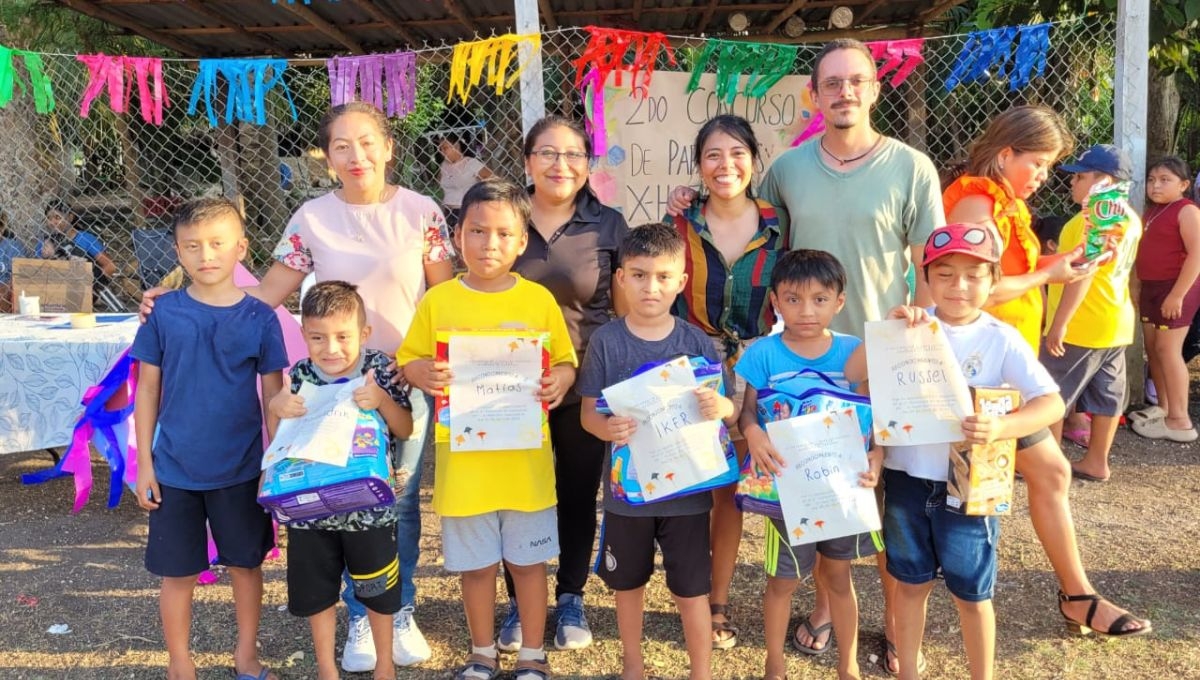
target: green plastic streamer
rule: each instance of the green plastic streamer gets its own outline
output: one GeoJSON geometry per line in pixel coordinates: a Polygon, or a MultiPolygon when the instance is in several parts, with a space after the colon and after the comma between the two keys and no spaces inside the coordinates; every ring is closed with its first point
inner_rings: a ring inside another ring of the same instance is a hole
{"type": "Polygon", "coordinates": [[[716,95],[731,105],[738,94],[738,85],[742,75],[749,74],[741,94],[749,97],[760,98],[783,77],[791,73],[798,50],[797,46],[789,45],[711,40],[706,45],[695,65],[688,86],[689,93],[697,89],[710,57],[715,54],[717,58],[716,73],[716,95]]]}
{"type": "Polygon", "coordinates": [[[21,91],[27,93],[32,89],[36,110],[39,114],[54,111],[55,103],[52,86],[45,72],[40,54],[18,50],[14,50],[0,44],[0,108],[5,108],[12,101],[16,87],[20,87],[21,91]],[[29,80],[29,87],[17,74],[14,65],[14,56],[22,58],[29,80]]]}

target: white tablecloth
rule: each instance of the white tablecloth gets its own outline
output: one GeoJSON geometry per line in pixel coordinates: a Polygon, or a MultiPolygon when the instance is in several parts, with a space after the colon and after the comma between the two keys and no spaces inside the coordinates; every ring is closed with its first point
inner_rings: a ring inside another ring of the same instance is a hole
{"type": "Polygon", "coordinates": [[[136,317],[100,314],[98,327],[87,329],[70,329],[70,315],[45,315],[38,317],[0,315],[0,454],[68,445],[74,425],[82,411],[80,401],[84,392],[100,380],[114,361],[132,342],[138,327],[136,317]]]}

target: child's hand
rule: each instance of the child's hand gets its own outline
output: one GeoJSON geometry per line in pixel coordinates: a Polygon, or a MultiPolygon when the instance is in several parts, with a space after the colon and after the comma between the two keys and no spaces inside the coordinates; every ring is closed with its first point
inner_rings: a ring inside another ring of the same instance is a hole
{"type": "Polygon", "coordinates": [[[636,432],[637,426],[637,422],[634,418],[615,416],[610,416],[607,421],[609,440],[618,446],[625,445],[631,436],[636,432]]]}
{"type": "Polygon", "coordinates": [[[891,310],[886,317],[889,319],[901,319],[906,320],[910,328],[928,322],[929,318],[927,310],[921,307],[905,305],[900,305],[891,310]]]}
{"type": "Polygon", "coordinates": [[[553,409],[560,404],[567,391],[564,386],[564,382],[561,378],[555,371],[551,370],[546,372],[541,379],[539,388],[534,395],[538,400],[546,404],[549,409],[553,409]]]}
{"type": "Polygon", "coordinates": [[[278,419],[294,418],[303,416],[307,414],[304,398],[291,392],[291,379],[288,373],[283,372],[283,387],[268,403],[268,413],[278,419]]]}
{"type": "Polygon", "coordinates": [[[732,413],[732,403],[730,402],[729,407],[725,409],[725,402],[729,401],[709,387],[701,386],[696,388],[694,392],[697,398],[699,411],[704,420],[716,420],[721,419],[732,413]]]}
{"type": "Polygon", "coordinates": [[[1046,349],[1052,356],[1061,357],[1065,355],[1065,349],[1063,344],[1063,340],[1065,336],[1065,327],[1055,322],[1047,331],[1044,342],[1046,349]]]}
{"type": "Polygon", "coordinates": [[[429,359],[421,359],[409,362],[403,366],[403,374],[410,384],[432,395],[439,393],[445,388],[449,386],[453,376],[448,362],[429,359]]]}
{"type": "Polygon", "coordinates": [[[879,482],[884,454],[882,448],[878,446],[873,446],[867,453],[869,464],[869,470],[860,474],[859,479],[860,486],[868,488],[873,488],[877,486],[879,482]]]}
{"type": "Polygon", "coordinates": [[[1097,269],[1095,261],[1078,266],[1074,263],[1083,257],[1084,247],[1081,245],[1068,253],[1044,257],[1039,260],[1039,270],[1045,270],[1048,276],[1048,284],[1068,284],[1085,279],[1094,274],[1097,269]]]}
{"type": "Polygon", "coordinates": [[[378,384],[375,377],[375,369],[373,368],[368,370],[364,377],[365,381],[364,385],[354,390],[353,395],[354,400],[359,409],[366,411],[374,410],[378,409],[385,399],[389,398],[388,394],[378,384]]]}
{"type": "Polygon", "coordinates": [[[1170,320],[1178,319],[1181,315],[1183,299],[1183,295],[1177,295],[1172,292],[1166,296],[1161,306],[1161,313],[1164,318],[1170,320]]]}
{"type": "Polygon", "coordinates": [[[158,509],[162,501],[161,492],[152,465],[143,465],[138,468],[135,490],[135,497],[139,506],[146,510],[153,511],[158,509]]]}
{"type": "Polygon", "coordinates": [[[780,476],[786,465],[786,462],[774,447],[762,427],[754,427],[743,433],[747,444],[748,451],[755,465],[774,476],[780,476]]]}
{"type": "Polygon", "coordinates": [[[1003,421],[1000,417],[982,414],[975,414],[966,417],[963,421],[962,428],[966,442],[973,444],[987,444],[1002,438],[1004,427],[1003,421]]]}

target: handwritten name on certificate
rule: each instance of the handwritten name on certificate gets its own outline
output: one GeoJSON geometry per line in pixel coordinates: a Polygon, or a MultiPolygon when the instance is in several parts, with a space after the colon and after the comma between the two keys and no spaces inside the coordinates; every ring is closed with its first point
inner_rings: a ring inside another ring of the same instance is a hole
{"type": "Polygon", "coordinates": [[[866,323],[865,338],[876,444],[888,446],[901,446],[958,442],[963,439],[961,424],[963,419],[974,412],[968,385],[940,322],[935,319],[912,328],[908,327],[906,321],[898,319],[866,323]]]}
{"type": "Polygon", "coordinates": [[[786,462],[784,473],[774,478],[790,544],[797,545],[842,537],[881,529],[881,522],[873,490],[860,486],[858,476],[869,468],[859,423],[854,408],[838,411],[813,413],[780,421],[768,422],[766,428],[769,439],[786,462]]]}
{"type": "Polygon", "coordinates": [[[521,450],[541,448],[543,440],[544,407],[536,396],[545,367],[544,345],[549,336],[542,332],[504,331],[449,333],[447,356],[453,376],[449,389],[449,410],[450,450],[454,452],[475,451],[521,450]]]}
{"type": "Polygon", "coordinates": [[[285,458],[298,458],[343,467],[347,464],[360,411],[353,400],[353,391],[365,383],[362,377],[346,382],[320,386],[304,382],[297,393],[304,399],[305,415],[281,420],[273,440],[263,456],[262,469],[266,469],[285,458]]]}
{"type": "Polygon", "coordinates": [[[602,394],[614,415],[634,418],[639,424],[629,442],[629,450],[646,501],[659,500],[720,475],[728,468],[719,439],[720,420],[703,420],[695,393],[697,383],[688,358],[681,356],[653,369],[603,390],[602,394]]]}

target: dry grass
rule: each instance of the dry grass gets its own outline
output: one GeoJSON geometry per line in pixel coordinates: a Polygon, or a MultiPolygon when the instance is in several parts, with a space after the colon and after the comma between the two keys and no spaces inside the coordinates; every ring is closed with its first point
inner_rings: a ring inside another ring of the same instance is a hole
{"type": "MultiPolygon", "coordinates": [[[[1073,483],[1072,498],[1084,559],[1099,591],[1154,619],[1154,636],[1113,642],[1067,637],[1053,598],[1057,586],[1028,520],[1022,487],[1014,514],[1002,521],[1001,564],[996,600],[998,620],[998,676],[1028,678],[1200,678],[1200,611],[1200,560],[1189,538],[1200,520],[1200,476],[1196,475],[1200,446],[1145,441],[1125,429],[1116,440],[1114,480],[1107,484],[1073,483]]],[[[19,475],[47,465],[44,453],[0,456],[0,679],[83,678],[162,678],[166,659],[158,624],[155,580],[142,567],[145,515],[127,500],[114,510],[103,509],[103,487],[78,517],[68,513],[74,488],[67,479],[32,488],[19,485],[19,475]],[[60,622],[71,626],[69,635],[50,635],[47,628],[60,622]]],[[[419,621],[435,651],[432,659],[418,668],[400,669],[401,679],[444,678],[463,656],[468,643],[456,579],[440,569],[436,518],[427,511],[419,572],[419,621]]],[[[764,654],[761,627],[761,521],[749,515],[734,589],[743,642],[734,650],[714,653],[714,678],[759,678],[764,654]]],[[[283,561],[268,562],[261,642],[264,659],[284,678],[309,678],[315,675],[307,624],[286,614],[283,561]]],[[[193,640],[202,678],[229,678],[234,638],[230,589],[227,576],[217,585],[198,589],[193,640]]],[[[612,678],[620,666],[612,599],[597,579],[590,579],[586,600],[597,643],[585,652],[550,653],[557,677],[612,678]]],[[[654,673],[671,679],[687,676],[677,617],[659,575],[652,583],[647,600],[645,648],[654,673]]],[[[944,588],[932,596],[926,645],[930,679],[965,678],[966,674],[956,615],[944,588]]],[[[854,566],[862,608],[860,659],[867,677],[887,677],[867,656],[879,653],[882,636],[879,589],[872,562],[854,566]]],[[[833,653],[818,659],[790,656],[789,678],[834,678],[833,653]]],[[[797,618],[812,604],[807,588],[794,603],[797,618]]],[[[97,465],[96,477],[102,487],[108,475],[97,465]]]]}

